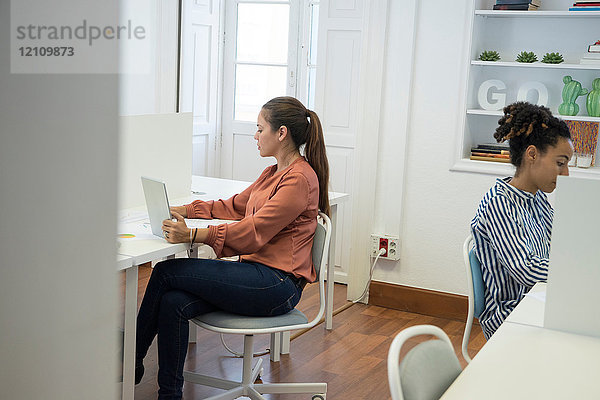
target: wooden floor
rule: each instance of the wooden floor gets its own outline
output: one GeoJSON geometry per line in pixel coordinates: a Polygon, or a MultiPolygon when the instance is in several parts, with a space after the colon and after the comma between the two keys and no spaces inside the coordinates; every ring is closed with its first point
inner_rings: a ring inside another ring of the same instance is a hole
{"type": "MultiPolygon", "coordinates": [[[[264,382],[324,382],[328,384],[327,399],[390,399],[387,376],[387,353],[392,340],[397,333],[406,327],[423,324],[432,324],[440,327],[449,335],[461,364],[466,365],[460,351],[464,322],[410,313],[374,306],[356,304],[334,317],[334,329],[327,332],[321,324],[292,341],[290,355],[283,355],[279,363],[270,363],[268,354],[263,357],[264,372],[262,378],[264,382]]],[[[228,379],[239,380],[241,376],[241,359],[232,357],[221,345],[219,335],[198,328],[198,342],[190,345],[185,369],[228,379]]],[[[156,340],[144,361],[146,372],[142,382],[136,386],[135,400],[156,399],[158,387],[156,383],[157,363],[156,340]]],[[[310,317],[316,315],[318,304],[317,285],[309,285],[305,290],[298,308],[310,317]]],[[[184,399],[205,399],[222,391],[186,382],[184,389],[184,399]]],[[[469,348],[472,357],[486,342],[479,325],[474,324],[469,348]]],[[[152,269],[142,266],[139,271],[139,305],[152,269]]],[[[337,284],[335,289],[334,310],[346,303],[346,286],[337,284]]],[[[238,352],[242,352],[242,336],[225,335],[227,343],[238,352]]],[[[267,348],[269,343],[269,335],[260,335],[255,340],[255,352],[267,348]]],[[[264,397],[271,399],[310,399],[311,395],[272,395],[264,397]]],[[[404,346],[401,357],[415,345],[430,337],[420,337],[404,346]]]]}

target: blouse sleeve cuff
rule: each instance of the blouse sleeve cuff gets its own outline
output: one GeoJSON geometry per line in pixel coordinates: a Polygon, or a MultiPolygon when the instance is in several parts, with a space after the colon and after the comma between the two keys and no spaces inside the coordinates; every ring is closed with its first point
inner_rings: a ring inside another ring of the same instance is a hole
{"type": "Polygon", "coordinates": [[[206,244],[213,248],[217,257],[221,257],[223,249],[227,226],[226,224],[216,226],[212,225],[207,228],[209,229],[207,237],[205,243],[206,244]]]}
{"type": "Polygon", "coordinates": [[[207,201],[207,202],[200,200],[196,200],[191,203],[186,205],[185,205],[187,213],[187,218],[199,218],[212,219],[211,210],[213,201],[207,201]]]}
{"type": "Polygon", "coordinates": [[[194,218],[195,216],[195,210],[193,206],[193,202],[192,204],[187,204],[185,205],[187,218],[194,218]]]}

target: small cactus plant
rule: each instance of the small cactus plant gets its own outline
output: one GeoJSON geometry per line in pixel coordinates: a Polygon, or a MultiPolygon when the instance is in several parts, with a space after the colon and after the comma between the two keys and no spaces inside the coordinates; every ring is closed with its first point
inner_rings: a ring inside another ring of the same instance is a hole
{"type": "Polygon", "coordinates": [[[543,63],[556,64],[562,63],[564,60],[562,55],[558,53],[554,52],[550,53],[546,53],[543,58],[542,61],[543,63]]]}
{"type": "Polygon", "coordinates": [[[496,61],[500,60],[500,56],[498,52],[496,51],[484,51],[479,55],[479,60],[484,61],[496,61]]]}
{"type": "Polygon", "coordinates": [[[589,92],[586,102],[586,106],[587,110],[589,116],[596,117],[600,117],[600,78],[595,78],[592,83],[593,90],[589,92]]]}
{"type": "Polygon", "coordinates": [[[532,52],[529,52],[523,51],[517,55],[516,61],[522,63],[532,63],[538,61],[538,59],[536,55],[532,52]]]}
{"type": "Polygon", "coordinates": [[[573,116],[577,115],[579,111],[579,107],[576,103],[577,98],[584,95],[588,94],[588,90],[581,86],[580,82],[573,80],[571,76],[564,76],[563,79],[564,86],[562,91],[562,95],[563,103],[559,104],[558,110],[561,115],[573,116]]]}

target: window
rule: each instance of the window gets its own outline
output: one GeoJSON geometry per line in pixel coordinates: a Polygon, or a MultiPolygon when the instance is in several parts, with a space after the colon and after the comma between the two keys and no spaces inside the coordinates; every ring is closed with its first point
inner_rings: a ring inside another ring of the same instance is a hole
{"type": "Polygon", "coordinates": [[[238,2],[237,7],[237,28],[235,46],[235,55],[234,120],[239,121],[256,121],[256,117],[262,105],[271,98],[284,95],[295,95],[288,90],[288,75],[293,78],[295,69],[293,51],[296,47],[297,43],[290,43],[290,2],[238,2]]]}

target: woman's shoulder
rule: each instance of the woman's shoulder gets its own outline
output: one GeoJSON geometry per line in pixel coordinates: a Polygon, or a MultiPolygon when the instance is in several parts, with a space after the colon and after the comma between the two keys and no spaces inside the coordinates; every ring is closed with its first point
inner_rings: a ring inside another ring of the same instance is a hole
{"type": "Polygon", "coordinates": [[[495,183],[484,195],[479,204],[475,218],[480,218],[490,213],[505,213],[510,209],[514,208],[514,200],[507,187],[507,178],[502,179],[498,178],[495,183]]]}
{"type": "Polygon", "coordinates": [[[482,204],[490,201],[494,199],[504,199],[509,198],[509,194],[507,188],[508,183],[507,182],[508,178],[497,178],[494,185],[485,193],[481,201],[482,204]]]}
{"type": "Polygon", "coordinates": [[[299,159],[292,164],[286,174],[287,178],[296,178],[303,177],[311,186],[316,183],[318,185],[318,180],[317,176],[315,172],[308,162],[304,157],[300,157],[299,159]]]}

